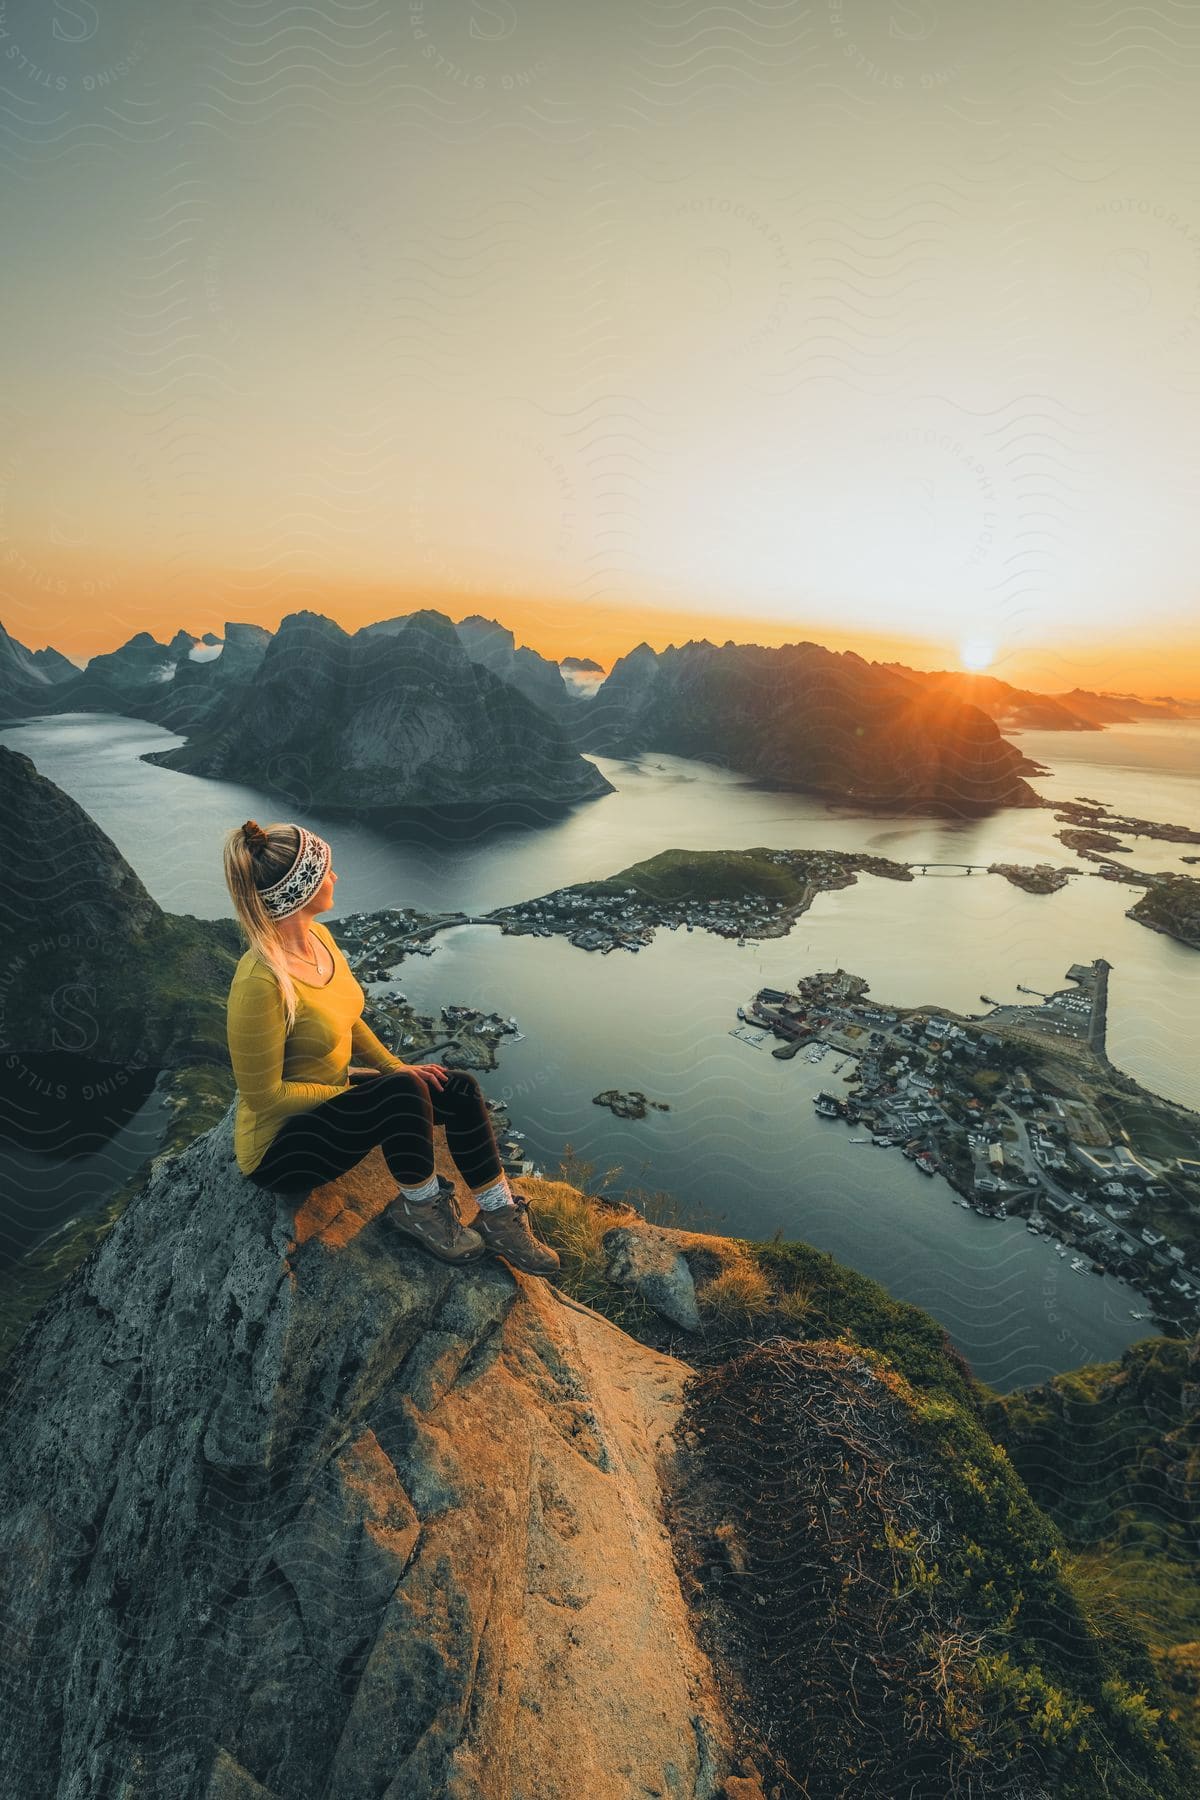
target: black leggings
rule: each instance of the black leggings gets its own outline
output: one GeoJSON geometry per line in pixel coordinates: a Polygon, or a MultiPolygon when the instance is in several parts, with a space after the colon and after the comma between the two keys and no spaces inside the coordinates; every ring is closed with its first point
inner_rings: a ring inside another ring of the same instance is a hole
{"type": "Polygon", "coordinates": [[[476,1190],[499,1178],[502,1168],[490,1115],[477,1079],[468,1071],[451,1071],[440,1090],[406,1071],[368,1077],[306,1111],[285,1118],[249,1179],[277,1191],[305,1191],[343,1173],[378,1144],[397,1184],[412,1187],[424,1183],[434,1171],[433,1129],[435,1121],[445,1127],[449,1150],[468,1187],[476,1190]]]}

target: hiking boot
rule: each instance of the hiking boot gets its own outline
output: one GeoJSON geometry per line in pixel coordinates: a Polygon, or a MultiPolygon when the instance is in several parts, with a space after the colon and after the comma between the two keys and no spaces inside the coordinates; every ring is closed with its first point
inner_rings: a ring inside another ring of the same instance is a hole
{"type": "Polygon", "coordinates": [[[529,1201],[514,1192],[512,1205],[506,1205],[498,1209],[480,1209],[473,1221],[474,1230],[489,1251],[504,1258],[512,1267],[531,1274],[550,1275],[560,1268],[560,1259],[556,1251],[533,1235],[529,1221],[529,1201]]]}
{"type": "Polygon", "coordinates": [[[461,1222],[454,1184],[438,1175],[439,1195],[433,1202],[411,1204],[400,1191],[386,1209],[385,1216],[394,1229],[420,1244],[441,1260],[453,1263],[476,1262],[485,1256],[487,1248],[481,1234],[461,1222]]]}

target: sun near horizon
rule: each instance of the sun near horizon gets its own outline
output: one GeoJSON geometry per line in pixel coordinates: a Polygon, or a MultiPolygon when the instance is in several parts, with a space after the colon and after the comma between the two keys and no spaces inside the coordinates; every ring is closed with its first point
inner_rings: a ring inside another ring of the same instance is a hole
{"type": "Polygon", "coordinates": [[[432,586],[421,592],[397,583],[341,581],[325,575],[280,573],[254,591],[243,575],[209,568],[175,569],[161,582],[150,569],[127,567],[116,574],[107,592],[84,604],[77,592],[78,570],[64,568],[53,610],[9,562],[0,625],[30,651],[51,646],[83,667],[92,656],[112,652],[143,631],[165,645],[180,628],[201,639],[206,631],[223,638],[227,621],[256,624],[274,633],[287,615],[307,609],[330,618],[348,632],[428,606],[457,621],[475,614],[494,619],[512,631],[516,642],[557,663],[569,656],[591,656],[605,672],[643,641],[657,652],[695,640],[776,647],[810,641],[829,650],[930,672],[958,669],[965,674],[989,674],[1015,687],[1053,695],[1075,689],[1190,701],[1200,698],[1200,632],[1181,632],[1173,643],[1117,634],[1100,643],[1020,645],[994,632],[954,636],[912,631],[856,629],[847,618],[833,624],[822,606],[787,617],[729,613],[720,609],[580,603],[563,597],[470,588],[456,592],[432,586]]]}
{"type": "Polygon", "coordinates": [[[992,664],[995,659],[995,649],[993,643],[981,638],[972,638],[963,642],[960,648],[960,661],[964,670],[971,673],[980,673],[986,671],[992,664]]]}

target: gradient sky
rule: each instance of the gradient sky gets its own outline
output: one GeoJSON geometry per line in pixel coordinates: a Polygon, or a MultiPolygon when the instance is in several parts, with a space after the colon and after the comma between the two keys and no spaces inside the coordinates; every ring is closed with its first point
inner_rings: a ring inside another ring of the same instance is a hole
{"type": "Polygon", "coordinates": [[[934,667],[958,666],[964,645],[1006,680],[1196,694],[1200,689],[1196,498],[1200,458],[1200,8],[1028,0],[637,1],[448,0],[224,0],[176,8],[154,0],[0,0],[0,339],[8,354],[0,404],[0,619],[17,639],[84,658],[145,628],[161,638],[316,606],[349,628],[424,604],[497,616],[542,653],[612,659],[637,642],[810,639],[934,667]]]}

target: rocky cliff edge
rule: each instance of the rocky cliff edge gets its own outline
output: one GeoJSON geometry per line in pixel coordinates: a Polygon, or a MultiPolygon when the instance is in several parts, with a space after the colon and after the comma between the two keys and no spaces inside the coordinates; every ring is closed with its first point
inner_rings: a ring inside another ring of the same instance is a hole
{"type": "Polygon", "coordinates": [[[6,1652],[4,1727],[11,1792],[251,1800],[551,1797],[707,1797],[762,1792],[738,1776],[717,1681],[693,1634],[661,1508],[681,1475],[673,1435],[688,1367],[491,1257],[470,1270],[443,1264],[393,1232],[382,1214],[395,1190],[378,1151],[303,1202],[265,1194],[240,1176],[232,1155],[232,1112],[179,1156],[164,1159],[100,1245],[26,1332],[9,1366],[0,1447],[0,1513],[10,1554],[0,1564],[6,1652]]]}

